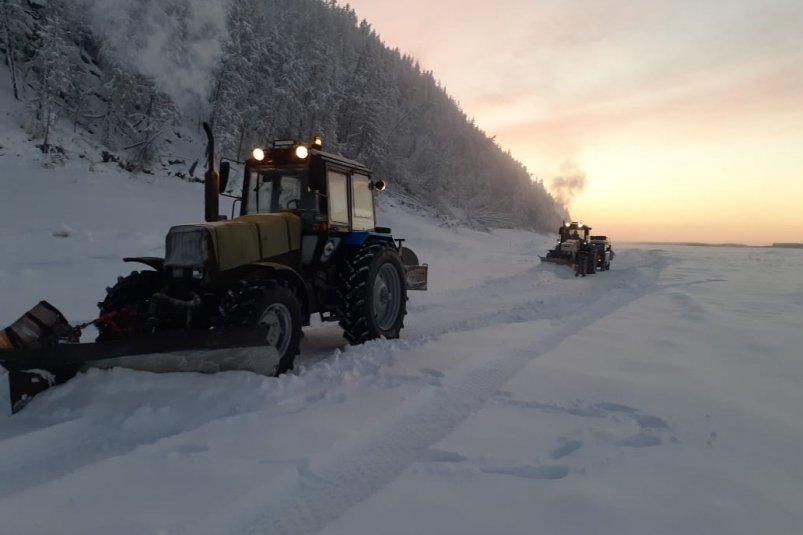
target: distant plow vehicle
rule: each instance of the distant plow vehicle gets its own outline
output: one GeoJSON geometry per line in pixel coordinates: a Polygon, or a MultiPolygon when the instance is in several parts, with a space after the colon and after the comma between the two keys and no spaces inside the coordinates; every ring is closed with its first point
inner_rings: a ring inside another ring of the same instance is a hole
{"type": "Polygon", "coordinates": [[[590,235],[591,227],[578,222],[564,223],[558,230],[559,236],[557,245],[543,256],[539,257],[542,262],[554,263],[574,267],[575,276],[583,276],[601,271],[606,271],[610,269],[611,261],[615,255],[609,237],[602,235],[590,235]]]}

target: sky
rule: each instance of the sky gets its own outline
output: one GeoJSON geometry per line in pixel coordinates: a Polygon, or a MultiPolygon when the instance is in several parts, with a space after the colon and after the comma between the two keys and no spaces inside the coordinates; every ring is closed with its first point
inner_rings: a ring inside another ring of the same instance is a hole
{"type": "Polygon", "coordinates": [[[631,241],[689,241],[749,243],[803,242],[803,31],[803,4],[798,0],[675,0],[668,2],[633,0],[498,0],[494,2],[443,0],[436,3],[423,0],[349,0],[359,18],[368,20],[384,42],[416,57],[490,136],[568,203],[571,216],[616,239],[631,241]]]}

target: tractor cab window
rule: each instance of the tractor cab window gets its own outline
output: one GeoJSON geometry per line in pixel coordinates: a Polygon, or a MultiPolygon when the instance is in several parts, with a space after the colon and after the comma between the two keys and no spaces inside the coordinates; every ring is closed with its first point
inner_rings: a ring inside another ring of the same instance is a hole
{"type": "Polygon", "coordinates": [[[375,226],[374,213],[374,205],[370,179],[368,176],[357,174],[352,174],[352,229],[356,231],[367,230],[373,230],[375,226]]]}
{"type": "Polygon", "coordinates": [[[331,170],[327,172],[328,207],[329,223],[331,225],[347,227],[349,223],[348,202],[348,177],[343,173],[331,170]]]}
{"type": "Polygon", "coordinates": [[[290,210],[298,210],[313,209],[315,205],[314,193],[308,191],[306,176],[308,172],[304,169],[269,169],[260,171],[254,170],[250,172],[248,179],[248,213],[269,213],[290,210]]]}

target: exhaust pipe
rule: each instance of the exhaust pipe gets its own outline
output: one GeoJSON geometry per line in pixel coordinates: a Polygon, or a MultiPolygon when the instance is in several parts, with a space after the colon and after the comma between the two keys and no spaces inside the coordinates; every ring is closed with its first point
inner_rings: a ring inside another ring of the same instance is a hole
{"type": "Polygon", "coordinates": [[[220,220],[219,208],[220,177],[215,168],[215,151],[213,134],[210,126],[207,122],[203,122],[203,128],[207,137],[207,155],[208,161],[207,170],[204,178],[205,186],[204,190],[205,194],[205,221],[212,222],[220,220]]]}

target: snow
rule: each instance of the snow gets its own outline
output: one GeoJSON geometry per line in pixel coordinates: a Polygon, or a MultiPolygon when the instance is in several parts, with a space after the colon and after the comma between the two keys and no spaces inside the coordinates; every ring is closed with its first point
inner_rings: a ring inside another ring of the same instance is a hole
{"type": "MultiPolygon", "coordinates": [[[[713,534],[798,533],[803,523],[803,470],[799,461],[803,432],[803,373],[801,315],[803,283],[799,273],[803,250],[619,245],[610,271],[576,279],[568,268],[538,263],[555,238],[514,230],[477,231],[441,226],[437,218],[416,214],[386,196],[380,219],[430,266],[430,291],[411,293],[402,339],[347,347],[336,324],[317,324],[307,329],[295,374],[275,379],[248,372],[155,374],[124,369],[92,370],[36,397],[23,411],[11,417],[7,404],[0,415],[0,515],[3,534],[73,534],[374,533],[713,534]]],[[[168,226],[202,219],[202,187],[165,176],[133,176],[71,153],[65,163],[42,167],[42,156],[22,136],[11,119],[0,122],[0,325],[7,325],[40,299],[50,300],[74,323],[92,318],[105,287],[137,266],[122,264],[123,255],[160,255],[168,226]]],[[[0,374],[0,400],[8,397],[6,378],[0,374]]]]}

